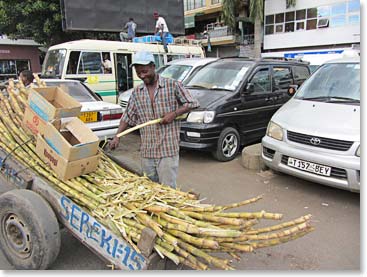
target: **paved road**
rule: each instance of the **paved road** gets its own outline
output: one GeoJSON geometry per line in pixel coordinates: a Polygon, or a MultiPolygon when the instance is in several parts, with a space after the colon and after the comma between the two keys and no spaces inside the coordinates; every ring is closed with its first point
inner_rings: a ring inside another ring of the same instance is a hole
{"type": "MultiPolygon", "coordinates": [[[[271,171],[259,172],[244,169],[240,162],[240,156],[231,162],[221,163],[213,160],[209,154],[187,151],[182,151],[178,178],[178,182],[183,190],[193,190],[201,195],[207,203],[225,204],[239,201],[263,194],[262,200],[245,208],[238,208],[242,211],[264,211],[284,213],[284,220],[289,220],[309,213],[313,214],[313,223],[316,228],[314,232],[298,240],[270,248],[259,249],[254,253],[244,254],[241,261],[233,264],[237,269],[266,270],[352,270],[356,271],[360,269],[360,198],[359,194],[349,192],[323,186],[282,174],[275,174],[271,171]]],[[[107,265],[101,261],[85,247],[65,231],[62,231],[62,246],[60,254],[52,269],[108,269],[107,265]]],[[[122,139],[119,149],[113,153],[135,170],[139,170],[138,135],[132,134],[122,139]]],[[[0,253],[0,269],[11,269],[4,256],[0,253]]]]}

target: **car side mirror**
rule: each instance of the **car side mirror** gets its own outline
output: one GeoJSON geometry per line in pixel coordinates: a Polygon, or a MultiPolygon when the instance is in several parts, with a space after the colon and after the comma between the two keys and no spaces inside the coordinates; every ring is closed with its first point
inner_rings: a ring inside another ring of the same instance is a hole
{"type": "Polygon", "coordinates": [[[288,95],[292,97],[296,92],[298,88],[298,85],[289,85],[288,89],[287,91],[288,95]]]}

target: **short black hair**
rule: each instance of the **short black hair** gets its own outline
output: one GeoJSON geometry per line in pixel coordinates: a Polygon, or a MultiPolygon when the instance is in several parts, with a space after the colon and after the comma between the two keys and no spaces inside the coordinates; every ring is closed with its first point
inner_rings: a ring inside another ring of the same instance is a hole
{"type": "Polygon", "coordinates": [[[129,18],[130,21],[133,21],[133,18],[129,18]]]}
{"type": "Polygon", "coordinates": [[[19,74],[21,74],[31,83],[32,83],[34,79],[33,72],[29,70],[24,70],[19,74]]]}

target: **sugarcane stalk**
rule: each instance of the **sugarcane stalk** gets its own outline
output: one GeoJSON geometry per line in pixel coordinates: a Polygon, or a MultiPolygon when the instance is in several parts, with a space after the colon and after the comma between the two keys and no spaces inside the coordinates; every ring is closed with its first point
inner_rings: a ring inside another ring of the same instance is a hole
{"type": "MultiPolygon", "coordinates": [[[[161,118],[157,119],[151,120],[141,124],[137,125],[122,132],[115,136],[119,138],[130,133],[134,131],[151,125],[160,124],[163,119],[164,118],[161,118]]],[[[184,114],[179,116],[178,116],[175,118],[176,120],[183,119],[186,117],[186,114],[184,114]]]]}
{"type": "Polygon", "coordinates": [[[193,245],[197,246],[201,248],[208,248],[217,249],[220,247],[219,246],[218,242],[213,240],[202,238],[198,238],[185,233],[180,231],[176,230],[169,229],[168,232],[173,235],[184,240],[185,241],[193,245]]]}
{"type": "Polygon", "coordinates": [[[238,225],[236,226],[243,225],[245,222],[243,220],[235,218],[231,218],[223,217],[215,215],[215,216],[208,214],[204,214],[193,212],[186,211],[182,211],[184,214],[197,219],[214,222],[223,223],[221,224],[238,225]]]}
{"type": "Polygon", "coordinates": [[[264,211],[259,211],[261,212],[241,212],[235,213],[237,212],[231,213],[215,213],[215,216],[222,217],[236,218],[249,219],[269,219],[278,220],[282,219],[282,216],[284,215],[277,213],[268,213],[264,211]]]}
{"type": "Polygon", "coordinates": [[[311,219],[311,215],[309,214],[304,216],[303,216],[291,221],[282,223],[277,225],[273,225],[273,226],[256,229],[250,230],[245,233],[249,235],[253,234],[256,234],[274,231],[292,226],[302,223],[303,223],[311,219]]]}

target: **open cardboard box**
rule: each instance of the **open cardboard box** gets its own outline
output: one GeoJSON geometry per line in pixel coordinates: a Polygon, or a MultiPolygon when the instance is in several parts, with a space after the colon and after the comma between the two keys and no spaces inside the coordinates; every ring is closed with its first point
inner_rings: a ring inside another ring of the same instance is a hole
{"type": "Polygon", "coordinates": [[[52,168],[60,180],[64,181],[86,174],[93,172],[97,169],[99,160],[99,154],[83,159],[72,161],[68,161],[64,158],[56,153],[47,143],[43,137],[39,133],[37,136],[36,150],[36,154],[46,163],[52,168]]]}
{"type": "MultiPolygon", "coordinates": [[[[47,123],[46,121],[45,121],[35,112],[27,105],[26,105],[23,119],[22,124],[24,128],[27,133],[36,137],[39,132],[42,136],[43,134],[44,136],[47,123]]],[[[56,129],[59,129],[61,126],[61,120],[59,119],[55,119],[51,124],[55,126],[56,129]]]]}
{"type": "Polygon", "coordinates": [[[55,128],[51,123],[47,123],[45,128],[44,137],[46,141],[56,152],[67,160],[71,161],[83,159],[97,154],[99,145],[99,138],[91,131],[89,127],[78,118],[75,117],[68,121],[62,124],[60,129],[55,128]]]}
{"type": "Polygon", "coordinates": [[[31,109],[35,112],[45,121],[50,121],[54,119],[69,117],[76,117],[80,115],[81,108],[81,104],[72,97],[67,93],[58,87],[48,87],[44,88],[31,88],[30,93],[28,99],[28,103],[31,109]]]}

